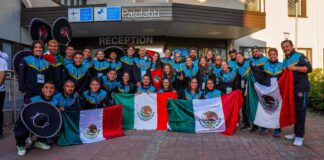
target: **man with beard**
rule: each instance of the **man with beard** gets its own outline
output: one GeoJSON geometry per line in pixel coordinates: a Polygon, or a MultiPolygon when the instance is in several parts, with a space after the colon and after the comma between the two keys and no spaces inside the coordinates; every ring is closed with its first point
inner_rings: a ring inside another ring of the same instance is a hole
{"type": "Polygon", "coordinates": [[[308,73],[312,72],[312,66],[306,56],[300,53],[296,52],[296,51],[291,40],[286,40],[281,43],[282,49],[285,55],[285,58],[283,62],[283,68],[285,69],[287,68],[293,72],[294,78],[294,92],[295,112],[296,120],[294,128],[294,134],[286,135],[285,138],[292,140],[294,140],[293,144],[297,146],[302,146],[304,138],[305,130],[305,126],[306,110],[308,103],[308,93],[310,90],[310,85],[308,77],[308,73]]]}
{"type": "Polygon", "coordinates": [[[237,68],[236,56],[237,52],[235,49],[233,49],[229,51],[230,59],[228,62],[230,68],[235,69],[237,68]]]}
{"type": "Polygon", "coordinates": [[[192,60],[194,66],[197,67],[198,67],[199,59],[197,57],[197,53],[196,49],[192,48],[190,50],[189,56],[192,60]]]}
{"type": "Polygon", "coordinates": [[[75,92],[74,94],[75,86],[75,85],[73,81],[71,80],[67,80],[64,84],[63,88],[63,92],[57,94],[53,97],[58,101],[58,105],[57,105],[61,111],[70,110],[80,110],[80,107],[79,98],[75,92]]]}

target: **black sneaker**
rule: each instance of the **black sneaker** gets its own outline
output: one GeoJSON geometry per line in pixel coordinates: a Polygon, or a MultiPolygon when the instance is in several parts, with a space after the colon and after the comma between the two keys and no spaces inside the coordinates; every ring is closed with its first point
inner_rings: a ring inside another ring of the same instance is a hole
{"type": "Polygon", "coordinates": [[[257,126],[253,126],[253,128],[248,132],[252,133],[257,131],[258,129],[258,127],[257,126]]]}
{"type": "Polygon", "coordinates": [[[250,129],[250,127],[246,125],[244,125],[244,126],[239,129],[241,130],[245,130],[250,129]]]}

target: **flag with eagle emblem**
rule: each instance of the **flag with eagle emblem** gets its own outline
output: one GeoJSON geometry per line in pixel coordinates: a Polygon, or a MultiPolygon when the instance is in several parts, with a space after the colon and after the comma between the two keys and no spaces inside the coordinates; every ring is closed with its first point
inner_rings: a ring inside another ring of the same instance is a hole
{"type": "Polygon", "coordinates": [[[239,112],[243,102],[242,94],[240,90],[237,90],[230,93],[217,98],[209,99],[180,100],[176,100],[170,99],[167,105],[169,122],[168,123],[168,127],[170,131],[183,132],[198,133],[220,132],[230,136],[234,133],[238,119],[239,112]]]}
{"type": "Polygon", "coordinates": [[[127,94],[115,93],[113,98],[115,104],[123,104],[123,128],[126,129],[149,130],[167,130],[168,114],[166,106],[168,99],[173,98],[177,98],[177,94],[172,92],[167,93],[154,93],[146,94],[148,93],[136,94],[127,94]]]}
{"type": "Polygon", "coordinates": [[[113,138],[123,136],[122,123],[122,105],[117,105],[115,106],[110,106],[105,108],[77,111],[66,111],[62,112],[63,121],[63,125],[62,132],[59,137],[58,142],[59,145],[63,146],[79,144],[87,143],[91,143],[113,138]]]}
{"type": "Polygon", "coordinates": [[[249,116],[251,121],[256,125],[267,128],[273,128],[273,129],[285,127],[291,125],[295,124],[294,90],[293,86],[294,84],[292,71],[285,69],[278,81],[275,77],[271,79],[271,86],[267,86],[257,83],[255,79],[251,73],[248,77],[247,98],[246,103],[249,108],[249,116]]]}

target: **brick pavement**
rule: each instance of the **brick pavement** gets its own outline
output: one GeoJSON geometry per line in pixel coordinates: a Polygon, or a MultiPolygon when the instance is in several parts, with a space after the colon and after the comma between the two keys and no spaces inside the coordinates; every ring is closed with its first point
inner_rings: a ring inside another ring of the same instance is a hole
{"type": "MultiPolygon", "coordinates": [[[[86,160],[90,159],[97,160],[107,160],[112,159],[121,160],[148,159],[146,160],[157,159],[184,159],[193,160],[200,159],[204,160],[215,159],[247,159],[251,160],[270,159],[285,159],[289,160],[302,159],[324,159],[324,116],[313,113],[308,113],[307,122],[307,127],[305,141],[305,145],[301,147],[292,146],[292,142],[283,138],[279,139],[273,138],[270,133],[264,137],[257,134],[251,134],[246,131],[237,131],[232,137],[220,134],[196,134],[178,133],[162,131],[139,131],[131,130],[125,132],[127,136],[95,143],[64,147],[54,146],[50,151],[45,151],[33,148],[28,150],[27,156],[21,157],[17,156],[14,142],[14,138],[8,127],[5,131],[6,137],[0,141],[0,160],[10,159],[33,160],[74,160],[86,160]]],[[[284,133],[292,132],[292,127],[283,130],[284,133]]]]}

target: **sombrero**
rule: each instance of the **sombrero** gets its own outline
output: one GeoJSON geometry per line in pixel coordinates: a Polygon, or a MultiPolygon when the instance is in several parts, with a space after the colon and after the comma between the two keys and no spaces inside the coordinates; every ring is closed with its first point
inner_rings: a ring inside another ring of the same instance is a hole
{"type": "Polygon", "coordinates": [[[103,50],[105,54],[105,57],[108,58],[109,58],[109,56],[111,52],[115,52],[117,55],[117,59],[119,59],[123,56],[127,54],[126,53],[124,49],[116,46],[112,46],[108,47],[103,50]]]}
{"type": "Polygon", "coordinates": [[[38,18],[33,18],[35,19],[32,19],[29,25],[29,30],[32,40],[39,40],[43,42],[45,44],[50,40],[52,39],[51,31],[51,27],[47,22],[42,19],[38,18]]]}
{"type": "Polygon", "coordinates": [[[20,115],[20,117],[23,123],[28,130],[37,136],[43,138],[50,138],[56,135],[60,130],[62,126],[62,117],[61,113],[58,109],[58,108],[49,103],[45,102],[34,102],[28,104],[22,108],[20,115]]]}
{"type": "Polygon", "coordinates": [[[71,41],[72,33],[71,27],[69,22],[68,21],[65,17],[61,17],[57,19],[56,19],[53,24],[51,33],[52,33],[53,38],[58,41],[61,45],[66,45],[71,41]]]}
{"type": "Polygon", "coordinates": [[[18,52],[14,55],[14,56],[12,60],[12,64],[14,67],[15,73],[18,74],[19,72],[19,66],[24,57],[26,57],[32,55],[32,52],[28,50],[23,50],[18,52]]]}

